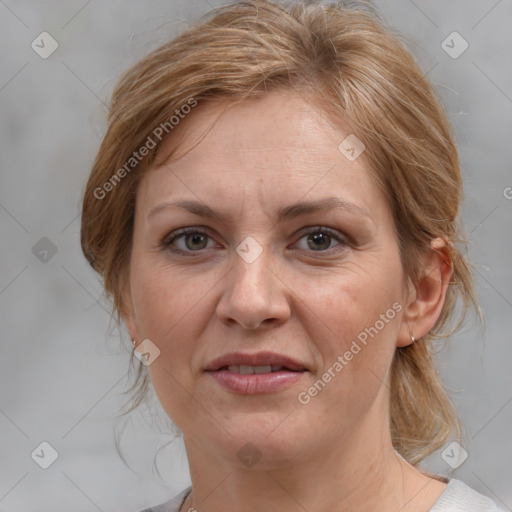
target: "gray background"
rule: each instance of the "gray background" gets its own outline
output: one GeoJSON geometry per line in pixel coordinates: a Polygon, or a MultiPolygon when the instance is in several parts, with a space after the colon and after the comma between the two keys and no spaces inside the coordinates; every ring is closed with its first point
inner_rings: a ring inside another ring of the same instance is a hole
{"type": "MultiPolygon", "coordinates": [[[[219,2],[197,0],[103,1],[28,1],[0,0],[0,44],[1,171],[0,210],[2,235],[0,289],[1,326],[0,449],[0,511],[134,511],[169,498],[188,484],[187,462],[180,440],[162,449],[158,457],[161,478],[153,471],[154,452],[170,440],[167,422],[150,420],[158,404],[131,415],[125,424],[115,420],[129,384],[129,342],[117,332],[102,298],[102,288],[83,258],[79,247],[80,201],[88,173],[105,128],[105,103],[120,72],[219,2]],[[59,453],[57,460],[45,471],[30,456],[43,440],[49,442],[59,453]],[[48,59],[42,59],[30,45],[43,30],[49,32],[60,46],[48,59]],[[128,468],[115,451],[114,430],[125,425],[122,446],[128,468]],[[40,245],[33,248],[44,236],[51,240],[58,252],[44,256],[40,245]]],[[[486,336],[476,322],[469,322],[440,355],[440,368],[465,425],[468,459],[455,471],[437,453],[430,457],[426,467],[460,479],[512,509],[512,444],[510,438],[512,418],[511,336],[512,300],[511,254],[512,182],[511,172],[512,90],[510,61],[512,6],[510,0],[437,1],[376,1],[387,22],[406,36],[426,73],[438,88],[458,138],[465,182],[466,199],[463,210],[481,303],[487,322],[486,336]],[[442,41],[457,30],[470,46],[455,60],[443,50],[442,41]]]]}

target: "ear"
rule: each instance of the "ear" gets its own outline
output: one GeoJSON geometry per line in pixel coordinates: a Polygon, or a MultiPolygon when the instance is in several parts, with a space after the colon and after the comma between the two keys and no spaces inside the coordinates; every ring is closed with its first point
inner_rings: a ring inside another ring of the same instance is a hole
{"type": "Polygon", "coordinates": [[[430,251],[423,257],[423,265],[420,271],[419,281],[411,290],[405,306],[401,324],[396,343],[397,347],[404,347],[413,343],[411,335],[416,339],[423,337],[433,328],[441,313],[445,300],[448,287],[453,270],[450,255],[451,243],[441,238],[435,238],[430,245],[430,251]]]}

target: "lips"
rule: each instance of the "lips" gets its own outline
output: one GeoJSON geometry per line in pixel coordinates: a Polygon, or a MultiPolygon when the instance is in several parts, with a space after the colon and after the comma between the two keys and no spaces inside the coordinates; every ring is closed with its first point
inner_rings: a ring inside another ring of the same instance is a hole
{"type": "Polygon", "coordinates": [[[214,360],[206,366],[205,371],[214,378],[217,383],[225,389],[238,394],[246,394],[273,393],[286,389],[301,379],[304,373],[308,371],[305,365],[287,356],[269,352],[261,352],[256,354],[233,353],[222,356],[214,360]]]}
{"type": "Polygon", "coordinates": [[[261,365],[257,366],[243,365],[231,365],[226,368],[232,373],[245,374],[261,374],[275,372],[282,370],[286,370],[287,368],[283,366],[277,365],[261,365]]]}
{"type": "Polygon", "coordinates": [[[294,371],[300,371],[307,370],[306,366],[300,362],[293,359],[287,356],[270,352],[261,352],[255,354],[233,353],[227,354],[215,359],[205,367],[205,371],[217,371],[224,368],[249,366],[252,367],[261,367],[265,366],[276,367],[281,367],[287,370],[294,371]]]}

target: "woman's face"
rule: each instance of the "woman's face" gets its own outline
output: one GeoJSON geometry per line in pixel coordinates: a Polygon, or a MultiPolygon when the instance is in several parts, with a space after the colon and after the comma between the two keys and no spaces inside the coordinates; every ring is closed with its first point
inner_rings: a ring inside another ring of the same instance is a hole
{"type": "Polygon", "coordinates": [[[322,112],[291,92],[272,92],[263,99],[232,104],[215,122],[225,104],[199,106],[175,128],[172,139],[165,140],[159,152],[166,155],[178,140],[188,148],[213,125],[206,137],[187,154],[150,168],[138,188],[130,276],[130,294],[127,323],[138,343],[147,338],[161,351],[149,366],[152,383],[166,412],[183,433],[186,441],[212,456],[247,465],[245,455],[262,455],[260,465],[271,468],[293,458],[332,449],[361,432],[377,434],[388,429],[389,369],[398,338],[408,332],[403,319],[406,298],[403,273],[390,208],[370,172],[362,149],[343,125],[330,123],[322,112]]]}

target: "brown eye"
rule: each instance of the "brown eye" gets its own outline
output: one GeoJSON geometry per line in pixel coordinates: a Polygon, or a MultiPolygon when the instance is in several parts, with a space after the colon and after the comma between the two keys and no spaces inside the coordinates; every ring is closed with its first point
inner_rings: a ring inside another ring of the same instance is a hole
{"type": "Polygon", "coordinates": [[[197,250],[204,249],[207,244],[208,236],[198,232],[199,233],[186,234],[184,237],[186,247],[191,250],[197,250]]]}
{"type": "Polygon", "coordinates": [[[167,240],[162,243],[163,247],[172,251],[184,253],[189,252],[197,252],[202,250],[208,248],[208,243],[213,241],[209,235],[203,231],[196,229],[182,229],[172,234],[167,240]]]}
{"type": "Polygon", "coordinates": [[[330,235],[324,232],[320,232],[316,233],[310,233],[307,238],[308,246],[313,250],[324,250],[328,249],[332,241],[330,235]]]}
{"type": "Polygon", "coordinates": [[[322,252],[326,252],[331,249],[341,249],[345,247],[346,242],[343,236],[326,228],[315,228],[315,229],[307,233],[301,237],[298,243],[299,249],[307,251],[322,252]]]}

